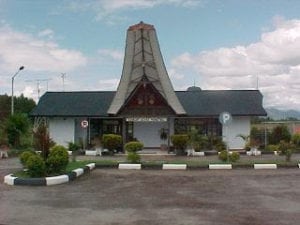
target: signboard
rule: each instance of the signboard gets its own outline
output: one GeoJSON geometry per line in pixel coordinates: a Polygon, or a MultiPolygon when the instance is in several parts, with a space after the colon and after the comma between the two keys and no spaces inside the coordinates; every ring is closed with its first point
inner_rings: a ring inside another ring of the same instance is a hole
{"type": "Polygon", "coordinates": [[[130,117],[125,119],[127,120],[125,121],[130,122],[167,122],[167,118],[163,117],[130,117]]]}
{"type": "Polygon", "coordinates": [[[87,128],[89,124],[87,120],[82,120],[81,123],[81,127],[83,128],[87,128]]]}
{"type": "Polygon", "coordinates": [[[230,113],[226,112],[222,112],[219,116],[219,120],[222,125],[227,125],[231,123],[232,119],[232,117],[230,113]]]}

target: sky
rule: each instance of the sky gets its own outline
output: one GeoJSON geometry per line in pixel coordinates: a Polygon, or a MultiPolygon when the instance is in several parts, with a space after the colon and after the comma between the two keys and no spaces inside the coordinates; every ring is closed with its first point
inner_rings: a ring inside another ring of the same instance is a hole
{"type": "Polygon", "coordinates": [[[168,73],[175,90],[185,90],[194,84],[205,90],[226,90],[259,89],[264,97],[263,103],[265,107],[274,107],[278,109],[300,109],[300,0],[84,0],[0,0],[0,94],[11,94],[11,78],[17,73],[14,82],[14,91],[16,95],[23,94],[36,100],[47,91],[116,91],[122,72],[127,27],[142,21],[155,26],[161,50],[168,73]],[[20,66],[25,66],[24,70],[19,71],[20,66]]]}

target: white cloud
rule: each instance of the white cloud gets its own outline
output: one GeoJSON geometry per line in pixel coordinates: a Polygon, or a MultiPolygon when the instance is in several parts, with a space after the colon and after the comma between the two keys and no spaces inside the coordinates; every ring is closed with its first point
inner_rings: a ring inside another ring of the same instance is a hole
{"type": "Polygon", "coordinates": [[[203,5],[205,0],[96,0],[91,2],[74,1],[69,5],[70,9],[74,11],[84,11],[89,10],[93,11],[96,15],[96,20],[103,20],[107,22],[112,24],[118,21],[124,20],[124,17],[117,14],[126,10],[136,10],[157,7],[161,5],[171,5],[179,7],[192,8],[203,5]]]}
{"type": "Polygon", "coordinates": [[[119,82],[119,79],[109,79],[105,80],[101,80],[98,82],[98,86],[99,85],[97,89],[100,90],[108,91],[106,90],[114,91],[116,90],[119,82]]]}
{"type": "Polygon", "coordinates": [[[119,61],[123,59],[124,55],[124,52],[119,50],[113,49],[102,49],[98,50],[98,55],[99,53],[100,57],[105,58],[111,60],[111,59],[119,61]]]}
{"type": "Polygon", "coordinates": [[[47,29],[40,31],[38,34],[39,37],[46,37],[50,39],[53,39],[54,35],[54,31],[48,28],[47,29]]]}
{"type": "Polygon", "coordinates": [[[231,48],[221,48],[210,51],[202,51],[197,54],[193,54],[186,52],[172,60],[171,65],[171,71],[175,74],[184,74],[186,79],[191,74],[197,73],[201,78],[201,87],[205,89],[244,89],[255,88],[258,77],[260,89],[264,95],[264,101],[266,106],[275,106],[279,108],[294,108],[300,110],[300,88],[300,20],[284,20],[281,18],[276,20],[275,27],[272,31],[262,33],[260,41],[246,46],[238,46],[231,48]]]}
{"type": "Polygon", "coordinates": [[[60,48],[56,43],[48,41],[41,40],[30,35],[25,33],[19,32],[12,30],[9,26],[0,27],[0,70],[9,71],[13,71],[16,67],[20,65],[24,65],[28,70],[35,71],[46,71],[59,72],[64,71],[64,72],[73,70],[78,67],[86,65],[87,61],[83,54],[79,51],[60,48]]]}

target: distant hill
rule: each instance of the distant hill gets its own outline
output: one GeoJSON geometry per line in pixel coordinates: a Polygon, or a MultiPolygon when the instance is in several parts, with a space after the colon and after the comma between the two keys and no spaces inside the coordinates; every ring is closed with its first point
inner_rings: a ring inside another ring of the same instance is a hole
{"type": "Polygon", "coordinates": [[[293,110],[289,110],[285,111],[286,110],[281,110],[273,108],[266,108],[266,109],[268,116],[269,117],[275,120],[282,120],[290,118],[295,118],[299,120],[300,120],[300,111],[293,110]]]}

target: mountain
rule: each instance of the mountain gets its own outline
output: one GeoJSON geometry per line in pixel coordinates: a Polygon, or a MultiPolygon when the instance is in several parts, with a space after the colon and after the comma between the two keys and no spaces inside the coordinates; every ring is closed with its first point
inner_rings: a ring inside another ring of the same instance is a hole
{"type": "Polygon", "coordinates": [[[295,118],[299,120],[300,120],[300,111],[292,110],[281,110],[274,108],[266,108],[267,113],[269,118],[276,120],[282,120],[290,118],[295,118]]]}

